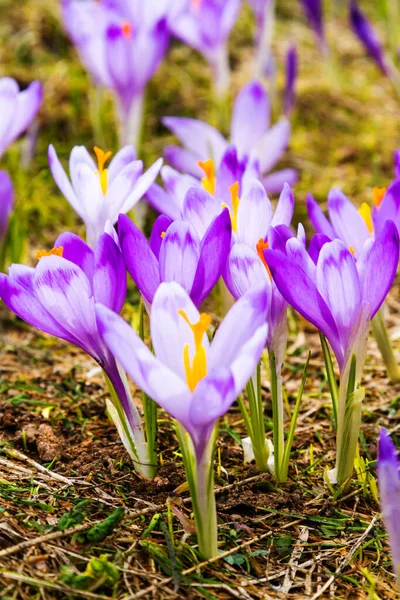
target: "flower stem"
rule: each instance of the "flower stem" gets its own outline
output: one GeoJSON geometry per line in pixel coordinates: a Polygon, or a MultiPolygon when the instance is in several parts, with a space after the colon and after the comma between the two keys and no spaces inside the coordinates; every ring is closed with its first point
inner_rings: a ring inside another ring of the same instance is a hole
{"type": "Polygon", "coordinates": [[[245,421],[252,446],[255,460],[257,468],[260,472],[264,472],[268,471],[268,466],[269,450],[267,445],[265,428],[264,415],[261,391],[261,384],[260,363],[256,372],[246,386],[248,399],[249,411],[247,411],[242,399],[238,401],[245,421]]]}
{"type": "Polygon", "coordinates": [[[122,106],[119,107],[120,132],[119,137],[120,146],[122,147],[131,143],[138,153],[139,151],[144,103],[144,89],[135,95],[129,105],[129,109],[125,110],[122,106]]]}
{"type": "Polygon", "coordinates": [[[110,415],[116,426],[122,441],[132,460],[136,471],[145,477],[151,479],[155,477],[157,470],[157,462],[150,459],[155,457],[151,450],[150,445],[146,440],[141,421],[140,416],[130,394],[125,373],[116,364],[114,369],[103,371],[111,396],[111,402],[108,406],[110,415]]]}
{"type": "Polygon", "coordinates": [[[200,456],[196,458],[192,441],[188,433],[181,424],[176,423],[177,433],[183,458],[187,479],[192,501],[192,505],[196,526],[199,549],[202,556],[207,559],[212,558],[218,554],[217,541],[217,520],[214,487],[214,470],[213,466],[216,440],[218,429],[218,423],[216,424],[205,449],[200,456]]]}
{"type": "Polygon", "coordinates": [[[272,350],[269,354],[269,358],[271,385],[272,408],[273,418],[273,434],[274,456],[274,465],[275,477],[277,481],[282,481],[282,477],[281,468],[283,463],[284,453],[284,411],[282,391],[282,378],[281,373],[277,370],[275,358],[275,354],[272,350]]]}
{"type": "Polygon", "coordinates": [[[400,369],[393,351],[393,349],[390,341],[385,323],[383,312],[383,307],[381,307],[372,320],[372,330],[383,359],[385,363],[388,377],[392,383],[396,383],[400,381],[400,369]]]}
{"type": "Polygon", "coordinates": [[[256,46],[254,76],[257,79],[262,78],[265,74],[271,59],[271,52],[272,42],[275,24],[275,0],[268,0],[265,4],[262,25],[257,32],[257,42],[256,46]]]}

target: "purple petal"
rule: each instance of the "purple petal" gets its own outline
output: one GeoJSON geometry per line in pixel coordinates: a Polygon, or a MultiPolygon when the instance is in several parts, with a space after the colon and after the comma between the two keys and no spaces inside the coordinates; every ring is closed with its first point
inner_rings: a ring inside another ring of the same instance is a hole
{"type": "Polygon", "coordinates": [[[183,205],[183,219],[191,223],[197,231],[198,235],[202,238],[213,221],[222,211],[222,205],[220,200],[202,188],[200,187],[192,187],[186,193],[183,205]]]}
{"type": "Polygon", "coordinates": [[[379,447],[377,468],[380,500],[384,523],[388,534],[393,563],[395,576],[398,577],[398,573],[400,562],[400,488],[399,465],[394,445],[385,429],[381,429],[379,436],[379,447]]]}
{"type": "Polygon", "coordinates": [[[294,208],[294,198],[293,193],[290,186],[285,182],[281,194],[272,219],[272,226],[285,225],[289,227],[293,216],[294,208]]]}
{"type": "Polygon", "coordinates": [[[343,353],[340,346],[338,330],[331,312],[327,304],[319,292],[315,284],[299,266],[284,255],[273,250],[266,250],[264,254],[273,277],[278,289],[287,302],[305,318],[309,321],[327,337],[339,361],[343,359],[343,353]]]}
{"type": "Polygon", "coordinates": [[[200,180],[204,175],[202,170],[198,165],[199,157],[189,150],[178,146],[168,146],[163,150],[163,155],[167,162],[175,169],[184,173],[186,173],[200,180]]]}
{"type": "Polygon", "coordinates": [[[400,150],[395,150],[394,153],[394,175],[396,179],[400,179],[400,150]]]}
{"type": "Polygon", "coordinates": [[[381,42],[376,32],[364,14],[360,9],[357,2],[355,0],[351,0],[350,7],[350,23],[354,32],[364,46],[367,52],[376,63],[383,73],[389,75],[390,71],[381,42]]]}
{"type": "Polygon", "coordinates": [[[337,237],[343,241],[347,247],[353,247],[357,256],[361,251],[364,243],[370,236],[367,226],[365,222],[358,211],[352,203],[343,193],[340,189],[332,188],[328,195],[328,210],[331,223],[337,237]]]}
{"type": "Polygon", "coordinates": [[[331,224],[327,218],[324,214],[320,207],[311,194],[308,194],[306,200],[308,215],[311,222],[316,232],[323,234],[332,240],[337,237],[333,228],[331,224]]]}
{"type": "Polygon", "coordinates": [[[163,239],[163,235],[168,229],[172,222],[170,218],[162,213],[156,220],[153,226],[149,242],[150,247],[153,253],[156,257],[159,261],[159,254],[163,239]]]}
{"type": "Polygon", "coordinates": [[[316,283],[319,291],[326,302],[334,319],[344,348],[347,344],[351,328],[362,301],[362,297],[356,264],[350,252],[341,240],[335,240],[324,245],[320,252],[316,269],[316,283]]]}
{"type": "Polygon", "coordinates": [[[389,187],[379,207],[374,209],[372,214],[374,226],[375,235],[378,235],[382,230],[385,224],[388,219],[392,220],[396,225],[400,232],[400,181],[395,180],[389,187]]]}
{"type": "Polygon", "coordinates": [[[82,269],[91,285],[93,284],[94,264],[94,252],[80,237],[72,233],[64,232],[57,239],[54,245],[55,248],[63,247],[63,251],[62,255],[64,259],[70,261],[82,269]]]}
{"type": "Polygon", "coordinates": [[[284,96],[284,109],[285,115],[289,115],[294,108],[295,100],[295,86],[298,73],[298,57],[296,48],[295,44],[289,47],[289,48],[286,54],[286,74],[284,96]]]}
{"type": "Polygon", "coordinates": [[[57,154],[53,145],[50,145],[48,149],[48,159],[50,170],[55,181],[61,192],[73,208],[83,220],[85,216],[79,201],[77,198],[74,190],[69,179],[66,174],[58,158],[57,154]]]}
{"type": "Polygon", "coordinates": [[[179,283],[189,295],[192,288],[195,274],[200,256],[200,239],[193,226],[186,222],[182,221],[176,221],[169,226],[160,249],[159,262],[159,269],[161,281],[179,283]]]}
{"type": "Polygon", "coordinates": [[[127,285],[126,270],[123,258],[119,248],[110,235],[103,233],[98,240],[95,249],[95,268],[93,282],[95,301],[104,305],[118,313],[121,311],[126,297],[127,285]]]}
{"type": "MultiPolygon", "coordinates": [[[[252,288],[237,301],[229,311],[216,332],[209,351],[209,370],[225,367],[229,368],[240,358],[247,363],[244,350],[247,343],[252,340],[259,328],[265,326],[269,301],[267,287],[261,283],[252,288]]],[[[247,380],[243,382],[243,386],[254,371],[267,337],[267,330],[263,328],[264,337],[261,341],[260,354],[255,357],[251,352],[249,357],[254,363],[247,376],[247,380]]],[[[258,338],[255,348],[258,350],[260,343],[258,338]]]]}
{"type": "Polygon", "coordinates": [[[4,171],[0,171],[0,248],[7,232],[9,217],[12,211],[13,206],[14,202],[14,195],[12,183],[11,179],[8,174],[8,173],[4,171]]]}
{"type": "Polygon", "coordinates": [[[258,180],[252,179],[247,184],[240,200],[237,216],[237,234],[240,241],[245,243],[254,249],[260,239],[264,239],[270,226],[272,217],[272,206],[263,186],[258,180]]]}
{"type": "Polygon", "coordinates": [[[297,183],[299,175],[297,171],[293,169],[287,168],[272,173],[262,178],[262,182],[265,188],[267,193],[275,194],[276,193],[281,193],[285,184],[288,184],[291,188],[297,183]]]}
{"type": "Polygon", "coordinates": [[[271,108],[268,95],[259,81],[254,81],[242,88],[235,101],[232,118],[231,127],[231,141],[233,145],[237,147],[240,157],[249,156],[251,152],[256,145],[260,138],[267,130],[269,126],[271,108]]]}
{"type": "Polygon", "coordinates": [[[290,259],[301,267],[311,280],[315,280],[316,267],[313,261],[306,250],[303,244],[296,238],[292,237],[287,241],[286,246],[286,253],[289,259],[290,259]]]}
{"type": "Polygon", "coordinates": [[[395,224],[389,220],[385,224],[382,230],[377,237],[369,252],[367,262],[365,268],[362,294],[364,301],[369,302],[371,306],[371,319],[373,317],[383,302],[392,285],[397,269],[399,257],[399,235],[395,224]]]}
{"type": "Polygon", "coordinates": [[[239,160],[237,150],[234,146],[230,145],[227,149],[222,158],[218,169],[215,192],[215,196],[229,205],[231,204],[231,194],[229,189],[234,183],[238,182],[240,183],[244,174],[246,165],[246,160],[241,161],[239,160]]]}
{"type": "Polygon", "coordinates": [[[191,395],[185,382],[153,355],[134,331],[120,316],[98,303],[96,309],[97,322],[100,333],[105,343],[117,360],[132,379],[145,393],[157,402],[175,418],[185,425],[188,423],[188,412],[191,395]]]}
{"type": "Polygon", "coordinates": [[[271,128],[262,137],[258,144],[257,153],[261,173],[264,174],[272,169],[282,156],[289,142],[291,129],[290,122],[285,119],[281,119],[271,128]]]}
{"type": "Polygon", "coordinates": [[[265,288],[270,288],[271,284],[268,272],[258,255],[246,244],[240,243],[235,243],[232,248],[229,256],[227,268],[224,274],[224,278],[227,286],[232,295],[237,299],[244,295],[250,288],[258,285],[264,282],[265,288]]]}
{"type": "Polygon", "coordinates": [[[181,211],[179,199],[172,196],[163,189],[160,185],[153,183],[146,193],[146,199],[155,210],[162,214],[165,214],[173,220],[180,219],[181,217],[181,211]]]}
{"type": "Polygon", "coordinates": [[[310,257],[316,265],[317,264],[319,255],[323,245],[333,240],[327,236],[323,234],[315,234],[311,239],[308,251],[310,257]]]}
{"type": "Polygon", "coordinates": [[[207,231],[202,242],[200,255],[192,289],[190,295],[196,306],[200,306],[215,285],[221,275],[227,259],[230,248],[232,231],[230,215],[228,210],[224,209],[221,214],[217,216],[207,231]]]}
{"type": "Polygon", "coordinates": [[[118,151],[112,159],[109,164],[108,169],[108,176],[109,182],[112,182],[121,171],[129,164],[137,160],[136,152],[133,146],[127,145],[118,151]]]}
{"type": "Polygon", "coordinates": [[[127,197],[122,205],[120,212],[125,214],[130,211],[137,202],[142,199],[154,182],[158,175],[164,161],[160,158],[135,181],[134,186],[131,192],[127,197]]]}
{"type": "Polygon", "coordinates": [[[35,117],[41,105],[43,97],[43,92],[41,84],[36,81],[30,84],[27,89],[21,92],[17,96],[14,108],[14,113],[9,127],[7,130],[7,146],[11,144],[21,133],[27,129],[35,117]]]}
{"type": "Polygon", "coordinates": [[[200,120],[180,117],[166,117],[162,119],[163,124],[174,134],[185,147],[194,153],[198,160],[214,159],[216,165],[219,163],[227,145],[227,143],[223,136],[212,126],[200,120]]]}
{"type": "Polygon", "coordinates": [[[311,26],[314,30],[317,36],[322,44],[324,43],[324,32],[323,9],[322,0],[301,0],[306,16],[311,26]]]}
{"type": "Polygon", "coordinates": [[[145,236],[133,222],[125,215],[119,215],[118,226],[119,237],[123,258],[127,269],[138,288],[148,302],[152,303],[155,292],[160,283],[159,265],[157,260],[151,249],[145,236]]]}
{"type": "Polygon", "coordinates": [[[112,85],[119,97],[121,105],[126,115],[128,115],[134,95],[138,91],[135,87],[135,74],[132,67],[133,59],[133,52],[132,37],[124,35],[122,27],[116,24],[111,24],[107,29],[105,36],[106,46],[106,58],[109,75],[111,79],[112,85]]]}
{"type": "MultiPolygon", "coordinates": [[[[200,316],[198,311],[183,288],[175,283],[162,283],[158,289],[153,302],[151,316],[151,337],[155,353],[158,359],[175,373],[184,381],[186,381],[184,362],[184,352],[185,346],[189,346],[189,356],[193,356],[195,352],[194,336],[191,329],[182,315],[178,311],[183,311],[191,323],[195,325],[199,320],[200,316]]],[[[204,334],[202,344],[207,350],[209,346],[207,335],[204,334]]]]}

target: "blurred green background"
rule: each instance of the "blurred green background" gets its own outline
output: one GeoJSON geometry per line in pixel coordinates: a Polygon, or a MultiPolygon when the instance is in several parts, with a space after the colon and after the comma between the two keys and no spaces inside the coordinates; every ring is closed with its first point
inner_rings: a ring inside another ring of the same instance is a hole
{"type": "MultiPolygon", "coordinates": [[[[292,118],[292,136],[289,149],[279,166],[292,166],[298,169],[300,177],[294,193],[297,201],[296,220],[305,220],[305,195],[310,192],[323,203],[331,186],[339,186],[357,204],[371,200],[373,186],[387,186],[393,177],[393,151],[399,144],[400,104],[391,84],[368,57],[349,27],[346,5],[332,0],[326,3],[327,38],[330,49],[329,61],[323,60],[298,0],[277,0],[277,21],[273,45],[277,63],[277,80],[272,92],[274,120],[280,117],[285,53],[290,43],[296,43],[299,56],[299,71],[296,106],[292,118]]],[[[29,168],[23,172],[19,167],[23,141],[16,142],[2,158],[0,167],[9,171],[13,179],[20,208],[28,218],[28,257],[32,256],[35,248],[50,245],[61,231],[67,229],[83,234],[83,226],[54,184],[47,165],[47,146],[52,142],[65,165],[73,145],[83,144],[90,149],[100,141],[93,136],[90,115],[90,81],[63,29],[58,0],[0,0],[0,74],[15,77],[23,88],[35,78],[44,84],[44,101],[39,117],[40,128],[37,150],[29,168]]],[[[212,118],[209,70],[202,57],[174,40],[166,59],[150,84],[148,90],[140,156],[148,166],[174,138],[160,124],[163,115],[189,115],[208,120],[212,118]]],[[[231,66],[233,70],[232,97],[252,76],[253,17],[245,4],[230,41],[231,66]]],[[[387,4],[383,2],[360,2],[388,47],[389,37],[384,18],[387,4]]],[[[104,113],[106,149],[117,150],[116,128],[111,99],[107,99],[104,113]]]]}

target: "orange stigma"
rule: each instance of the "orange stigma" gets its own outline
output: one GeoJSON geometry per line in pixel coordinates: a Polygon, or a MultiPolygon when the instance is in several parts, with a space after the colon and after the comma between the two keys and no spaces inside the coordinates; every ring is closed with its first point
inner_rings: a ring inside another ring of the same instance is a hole
{"type": "Polygon", "coordinates": [[[162,239],[164,239],[166,234],[166,232],[164,231],[162,231],[161,234],[160,233],[162,239]]]}
{"type": "Polygon", "coordinates": [[[211,317],[205,313],[201,313],[198,323],[191,324],[184,310],[178,310],[178,314],[183,317],[183,318],[192,331],[194,337],[195,353],[193,357],[192,364],[190,364],[189,347],[189,343],[184,346],[183,359],[187,384],[190,390],[193,392],[200,380],[206,376],[207,372],[207,358],[206,351],[202,342],[205,334],[211,322],[211,317]]]}
{"type": "Polygon", "coordinates": [[[378,208],[379,208],[384,197],[386,193],[386,188],[384,187],[380,188],[378,187],[374,187],[372,192],[373,204],[378,208]]]}
{"type": "Polygon", "coordinates": [[[354,246],[349,246],[348,248],[351,254],[354,256],[355,252],[354,246]]]}
{"type": "Polygon", "coordinates": [[[99,148],[95,146],[94,149],[96,156],[98,164],[98,171],[95,173],[99,174],[101,188],[104,195],[106,194],[108,186],[108,170],[104,168],[104,166],[108,159],[111,157],[112,153],[111,151],[105,152],[99,148]]]}
{"type": "Polygon", "coordinates": [[[121,28],[122,33],[124,38],[128,39],[132,37],[132,35],[133,29],[131,24],[127,21],[126,21],[122,23],[121,28]]]}
{"type": "Polygon", "coordinates": [[[373,225],[371,210],[370,206],[367,203],[363,202],[360,207],[358,211],[365,223],[368,229],[369,233],[371,233],[372,234],[374,230],[373,225]]]}
{"type": "Polygon", "coordinates": [[[49,251],[43,250],[37,250],[36,252],[36,256],[37,260],[40,260],[41,258],[53,255],[61,257],[63,256],[63,252],[64,248],[61,246],[62,247],[53,248],[49,251]]]}
{"type": "Polygon", "coordinates": [[[211,159],[204,161],[198,161],[198,166],[204,171],[205,177],[201,181],[204,189],[214,196],[215,192],[215,186],[216,182],[215,173],[215,168],[213,160],[211,159]]]}
{"type": "Polygon", "coordinates": [[[256,245],[256,250],[259,257],[263,263],[266,269],[271,280],[272,282],[272,275],[264,255],[264,250],[268,249],[269,246],[267,241],[266,243],[262,237],[256,245]]]}

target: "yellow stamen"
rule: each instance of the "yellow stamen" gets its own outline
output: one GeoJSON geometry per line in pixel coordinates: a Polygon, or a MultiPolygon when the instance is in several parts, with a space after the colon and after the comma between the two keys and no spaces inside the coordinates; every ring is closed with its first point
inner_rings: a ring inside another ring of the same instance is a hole
{"type": "Polygon", "coordinates": [[[121,28],[121,29],[123,36],[124,37],[128,39],[132,37],[132,35],[133,29],[131,24],[127,21],[126,21],[122,23],[121,28]]]}
{"type": "Polygon", "coordinates": [[[189,344],[186,344],[184,348],[183,357],[186,379],[189,389],[193,392],[200,380],[206,376],[207,372],[207,357],[206,350],[202,344],[203,338],[211,322],[211,317],[205,313],[201,313],[199,321],[197,323],[191,324],[184,310],[179,310],[178,314],[182,316],[193,332],[195,347],[195,353],[193,357],[192,364],[190,364],[189,348],[189,344]]]}
{"type": "Polygon", "coordinates": [[[370,206],[366,203],[365,202],[361,204],[361,205],[358,212],[366,223],[368,230],[372,235],[373,232],[373,224],[371,210],[370,206]]]}
{"type": "Polygon", "coordinates": [[[164,239],[166,234],[166,233],[167,232],[163,231],[161,233],[161,238],[164,239]]]}
{"type": "Polygon", "coordinates": [[[261,238],[257,244],[256,245],[256,250],[259,257],[263,263],[266,269],[271,280],[272,280],[272,275],[264,255],[264,250],[269,248],[268,242],[263,242],[265,241],[261,238]]]}
{"type": "Polygon", "coordinates": [[[232,210],[231,214],[232,228],[236,233],[237,230],[237,223],[238,211],[240,200],[238,193],[239,193],[239,182],[236,182],[228,188],[231,194],[232,210]]]}
{"type": "Polygon", "coordinates": [[[211,159],[205,161],[198,161],[198,166],[202,169],[205,174],[205,176],[201,181],[204,189],[214,196],[215,192],[215,186],[216,182],[215,173],[215,168],[213,160],[211,159]]]}
{"type": "Polygon", "coordinates": [[[105,152],[99,148],[95,146],[94,149],[96,156],[98,164],[98,169],[97,173],[99,174],[100,180],[100,184],[104,195],[106,194],[108,186],[108,170],[104,168],[106,161],[111,157],[112,153],[111,151],[105,152]]]}
{"type": "Polygon", "coordinates": [[[372,195],[373,199],[373,203],[378,209],[386,193],[386,188],[384,187],[380,188],[378,187],[374,187],[373,190],[372,195]]]}
{"type": "Polygon", "coordinates": [[[36,258],[39,260],[44,257],[50,256],[53,255],[61,257],[63,256],[63,252],[64,248],[61,246],[62,247],[53,248],[49,251],[43,250],[37,250],[36,253],[36,258]]]}
{"type": "Polygon", "coordinates": [[[355,250],[353,246],[349,246],[349,248],[348,248],[351,254],[354,256],[355,252],[355,250]]]}

